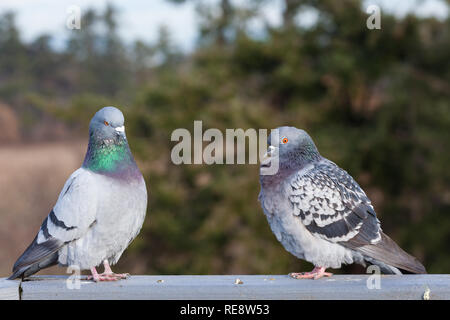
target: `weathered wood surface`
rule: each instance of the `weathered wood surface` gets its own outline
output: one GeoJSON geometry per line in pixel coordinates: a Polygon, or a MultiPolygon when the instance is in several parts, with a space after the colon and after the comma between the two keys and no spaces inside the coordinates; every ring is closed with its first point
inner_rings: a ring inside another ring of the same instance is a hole
{"type": "Polygon", "coordinates": [[[17,281],[9,281],[4,278],[0,278],[0,300],[19,300],[19,287],[20,283],[17,281]]]}
{"type": "Polygon", "coordinates": [[[183,300],[202,299],[238,300],[243,299],[288,299],[292,300],[331,299],[423,299],[428,297],[432,300],[441,299],[450,299],[450,275],[382,275],[380,279],[380,289],[369,289],[367,285],[368,275],[334,275],[333,277],[316,280],[295,280],[286,275],[227,275],[223,276],[132,276],[128,279],[116,282],[93,283],[92,281],[81,280],[79,289],[74,288],[70,289],[67,284],[67,276],[36,276],[27,281],[14,281],[0,280],[0,297],[19,298],[19,283],[22,289],[20,298],[24,300],[39,299],[177,299],[183,300]],[[242,283],[237,283],[236,279],[240,279],[242,283]]]}

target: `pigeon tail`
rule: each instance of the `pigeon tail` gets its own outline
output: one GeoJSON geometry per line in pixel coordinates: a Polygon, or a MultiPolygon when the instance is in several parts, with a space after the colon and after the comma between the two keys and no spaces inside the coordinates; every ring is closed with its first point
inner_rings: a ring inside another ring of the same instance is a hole
{"type": "Polygon", "coordinates": [[[384,272],[389,273],[397,274],[396,268],[417,274],[427,274],[425,267],[414,257],[402,250],[392,239],[382,232],[380,230],[381,239],[378,243],[365,245],[359,247],[355,247],[354,250],[358,251],[367,257],[366,259],[369,263],[378,265],[383,267],[384,272]],[[388,271],[385,267],[389,267],[391,272],[385,272],[388,271]]]}
{"type": "Polygon", "coordinates": [[[7,279],[10,280],[16,279],[20,277],[25,278],[31,275],[36,273],[42,269],[58,264],[58,250],[61,246],[61,242],[55,239],[49,240],[40,244],[37,243],[37,235],[31,244],[19,258],[14,265],[13,270],[13,274],[7,279]]]}
{"type": "Polygon", "coordinates": [[[379,267],[381,273],[384,274],[402,275],[402,272],[397,268],[386,264],[380,261],[367,256],[366,257],[365,255],[364,260],[371,265],[375,265],[379,267]]]}
{"type": "Polygon", "coordinates": [[[36,263],[29,266],[22,267],[14,271],[12,275],[7,279],[9,280],[13,280],[19,278],[19,277],[26,278],[36,273],[45,268],[58,264],[58,256],[57,251],[50,256],[46,258],[41,261],[36,263]]]}

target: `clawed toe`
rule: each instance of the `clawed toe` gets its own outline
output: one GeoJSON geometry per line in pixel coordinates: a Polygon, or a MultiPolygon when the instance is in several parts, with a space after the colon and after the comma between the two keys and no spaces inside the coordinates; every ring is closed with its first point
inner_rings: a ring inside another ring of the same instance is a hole
{"type": "Polygon", "coordinates": [[[316,267],[310,272],[291,273],[288,275],[296,279],[312,279],[316,280],[321,278],[325,276],[327,277],[331,277],[333,273],[325,272],[325,268],[321,267],[316,267]]]}
{"type": "Polygon", "coordinates": [[[310,272],[302,272],[298,273],[290,273],[289,276],[296,279],[309,279],[314,277],[314,275],[310,272]]]}
{"type": "Polygon", "coordinates": [[[88,280],[91,280],[95,282],[110,281],[116,281],[124,279],[127,279],[131,275],[127,273],[122,274],[108,273],[101,273],[103,274],[92,275],[87,277],[88,280]]]}
{"type": "Polygon", "coordinates": [[[97,272],[95,267],[92,267],[91,270],[92,275],[87,277],[88,280],[93,280],[94,282],[105,281],[116,281],[130,277],[130,274],[128,273],[117,274],[112,271],[110,266],[107,260],[104,260],[103,264],[104,264],[105,269],[103,273],[99,274],[97,272]]]}

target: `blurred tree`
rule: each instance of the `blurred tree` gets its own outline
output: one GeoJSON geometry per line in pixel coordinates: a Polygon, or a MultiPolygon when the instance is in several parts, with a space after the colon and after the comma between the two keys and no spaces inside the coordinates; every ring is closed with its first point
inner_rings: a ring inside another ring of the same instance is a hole
{"type": "Polygon", "coordinates": [[[99,79],[102,84],[103,91],[108,95],[116,95],[127,91],[127,85],[130,80],[125,48],[123,43],[117,33],[117,10],[110,4],[108,4],[102,17],[104,25],[106,26],[106,31],[103,37],[103,47],[100,54],[99,64],[98,68],[102,70],[99,79]]]}
{"type": "Polygon", "coordinates": [[[28,79],[27,74],[28,68],[27,51],[20,38],[20,33],[15,23],[15,14],[11,12],[6,12],[0,16],[0,94],[4,100],[11,102],[22,86],[27,86],[28,79]]]}
{"type": "Polygon", "coordinates": [[[283,21],[283,25],[286,29],[287,28],[295,26],[295,18],[298,12],[299,6],[305,2],[304,0],[284,0],[284,8],[282,13],[283,21]]]}
{"type": "Polygon", "coordinates": [[[190,1],[197,3],[197,9],[202,20],[200,28],[201,37],[202,41],[211,41],[218,45],[224,45],[229,42],[234,33],[233,27],[233,23],[235,12],[234,8],[230,0],[218,0],[218,6],[200,0],[167,0],[171,2],[181,4],[190,1]]]}
{"type": "Polygon", "coordinates": [[[71,30],[66,53],[78,66],[78,78],[76,82],[80,86],[77,91],[88,91],[100,93],[105,95],[114,96],[127,92],[127,85],[130,80],[125,48],[117,33],[117,11],[112,5],[108,5],[103,14],[99,15],[92,9],[86,11],[82,16],[83,28],[71,30]]]}

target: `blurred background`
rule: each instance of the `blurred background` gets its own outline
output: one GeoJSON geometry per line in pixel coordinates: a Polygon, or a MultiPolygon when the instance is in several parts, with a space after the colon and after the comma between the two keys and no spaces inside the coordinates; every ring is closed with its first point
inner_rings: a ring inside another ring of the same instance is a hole
{"type": "MultiPolygon", "coordinates": [[[[177,128],[193,129],[193,120],[203,120],[203,129],[212,128],[274,128],[281,125],[291,125],[308,130],[323,155],[347,170],[359,182],[373,202],[383,228],[404,249],[419,258],[430,273],[450,273],[450,145],[450,1],[266,0],[233,1],[227,0],[91,1],[3,0],[0,6],[0,276],[7,276],[15,261],[33,239],[42,221],[49,212],[68,176],[81,165],[87,145],[89,120],[100,107],[113,104],[125,113],[128,139],[145,177],[149,190],[149,210],[143,229],[114,270],[139,274],[284,274],[313,268],[287,253],[273,235],[257,200],[259,189],[258,165],[173,165],[170,158],[172,131],[177,128]],[[366,26],[367,8],[371,3],[381,6],[381,30],[369,30],[366,26]],[[67,7],[78,4],[82,13],[80,30],[66,28],[67,7]]],[[[365,272],[357,266],[347,266],[335,273],[365,272]]],[[[42,273],[61,274],[66,271],[55,267],[42,273]]]]}

